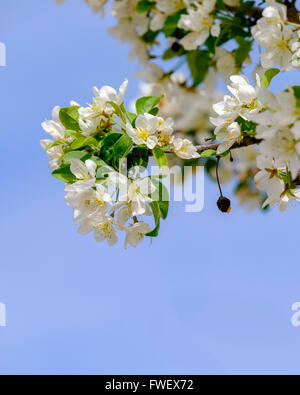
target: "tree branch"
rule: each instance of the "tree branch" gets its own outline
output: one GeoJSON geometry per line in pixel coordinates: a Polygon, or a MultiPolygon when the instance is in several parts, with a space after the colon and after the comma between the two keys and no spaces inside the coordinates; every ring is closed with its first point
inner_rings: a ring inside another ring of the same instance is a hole
{"type": "MultiPolygon", "coordinates": [[[[246,136],[240,141],[242,142],[237,142],[229,149],[236,149],[253,145],[258,144],[262,141],[262,140],[254,138],[255,137],[246,136]]],[[[196,146],[198,154],[199,153],[200,154],[207,150],[213,150],[217,151],[218,148],[220,144],[210,144],[208,145],[204,145],[196,146]]]]}
{"type": "Polygon", "coordinates": [[[293,182],[295,185],[300,185],[300,171],[299,169],[297,177],[293,182]]]}
{"type": "Polygon", "coordinates": [[[297,8],[296,0],[286,0],[283,2],[287,7],[287,17],[288,21],[293,23],[300,24],[300,13],[297,8]]]}
{"type": "MultiPolygon", "coordinates": [[[[245,137],[244,137],[240,143],[236,143],[230,148],[232,149],[236,149],[253,145],[258,144],[262,141],[261,139],[257,139],[253,137],[247,136],[245,137]]],[[[196,146],[198,154],[199,153],[200,154],[207,150],[213,150],[217,151],[218,148],[220,144],[210,144],[208,145],[204,145],[196,146]]],[[[293,184],[296,185],[300,185],[300,171],[299,169],[297,177],[293,180],[293,184]]]]}

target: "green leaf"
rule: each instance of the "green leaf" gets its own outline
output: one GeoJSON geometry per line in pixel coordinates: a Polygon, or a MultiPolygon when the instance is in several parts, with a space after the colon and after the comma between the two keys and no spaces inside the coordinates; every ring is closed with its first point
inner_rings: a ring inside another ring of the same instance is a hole
{"type": "MultiPolygon", "coordinates": [[[[104,179],[110,172],[114,172],[115,170],[111,167],[105,163],[105,162],[98,158],[97,157],[95,161],[97,164],[98,168],[96,172],[96,179],[104,179]]],[[[92,158],[93,160],[93,157],[92,158]]]]}
{"type": "Polygon", "coordinates": [[[247,2],[243,2],[239,8],[236,13],[236,15],[241,16],[239,15],[243,16],[252,8],[255,3],[255,1],[245,1],[247,2]]]}
{"type": "Polygon", "coordinates": [[[63,166],[53,171],[52,174],[54,177],[63,181],[66,183],[71,184],[75,182],[76,181],[76,177],[74,175],[70,170],[70,167],[68,166],[63,166]]]}
{"type": "Polygon", "coordinates": [[[217,41],[217,37],[211,36],[211,34],[207,40],[206,40],[205,44],[207,48],[210,53],[215,54],[216,43],[217,41]]]}
{"type": "Polygon", "coordinates": [[[268,70],[263,74],[263,75],[261,79],[261,87],[264,88],[268,88],[270,84],[272,79],[280,72],[280,70],[276,68],[272,68],[268,70]]]}
{"type": "Polygon", "coordinates": [[[223,0],[217,0],[216,4],[217,8],[221,10],[226,10],[227,12],[227,10],[223,2],[223,0]]]}
{"type": "Polygon", "coordinates": [[[143,146],[139,146],[134,148],[133,149],[129,154],[127,158],[127,160],[128,170],[136,166],[142,167],[142,168],[146,169],[148,166],[149,159],[149,155],[148,148],[143,146]]]}
{"type": "Polygon", "coordinates": [[[79,115],[78,111],[80,107],[78,106],[70,106],[72,107],[61,108],[59,114],[60,121],[61,121],[64,127],[69,130],[79,131],[80,129],[78,119],[79,119],[79,115]]]}
{"type": "Polygon", "coordinates": [[[55,140],[48,144],[44,149],[44,150],[46,153],[49,149],[54,147],[57,146],[64,144],[65,144],[65,140],[61,139],[57,139],[59,140],[55,140]]]}
{"type": "Polygon", "coordinates": [[[165,220],[167,218],[169,209],[169,201],[160,201],[159,204],[159,206],[161,214],[161,218],[165,220]]]}
{"type": "Polygon", "coordinates": [[[141,13],[148,12],[154,5],[155,7],[155,2],[147,0],[140,0],[137,5],[136,9],[137,13],[141,13]]]}
{"type": "Polygon", "coordinates": [[[160,101],[163,96],[158,97],[156,96],[146,96],[141,98],[136,101],[136,106],[137,114],[141,114],[148,113],[159,104],[160,101]]]}
{"type": "Polygon", "coordinates": [[[300,85],[294,85],[296,86],[292,86],[292,88],[294,92],[295,97],[298,99],[300,98],[300,85]]]}
{"type": "Polygon", "coordinates": [[[133,145],[133,143],[130,137],[126,134],[125,134],[121,136],[113,146],[114,154],[114,159],[115,165],[119,165],[118,164],[119,159],[126,157],[129,153],[133,145]]]}
{"type": "Polygon", "coordinates": [[[160,181],[152,176],[151,180],[155,187],[156,187],[156,191],[155,191],[151,194],[151,198],[155,201],[157,201],[160,209],[161,218],[166,219],[168,214],[169,206],[169,200],[170,200],[169,196],[169,192],[165,185],[160,181]]]}
{"type": "Polygon", "coordinates": [[[249,30],[245,31],[243,26],[242,21],[238,20],[238,18],[236,18],[234,22],[233,20],[233,24],[230,28],[231,37],[233,37],[240,36],[245,38],[247,37],[251,37],[251,34],[249,30]]]}
{"type": "Polygon", "coordinates": [[[162,60],[166,60],[173,59],[175,57],[179,57],[183,55],[184,53],[184,48],[181,46],[179,49],[179,50],[174,51],[172,47],[168,48],[164,53],[162,57],[164,59],[162,60]]]}
{"type": "Polygon", "coordinates": [[[168,162],[166,154],[163,150],[163,149],[157,146],[152,151],[152,152],[159,167],[161,169],[168,166],[168,162]]]}
{"type": "Polygon", "coordinates": [[[82,137],[81,133],[73,130],[65,130],[65,135],[75,138],[77,138],[82,137]]]}
{"type": "Polygon", "coordinates": [[[148,44],[152,44],[154,43],[156,38],[159,33],[159,31],[155,31],[149,30],[142,36],[143,41],[148,44]]]}
{"type": "Polygon", "coordinates": [[[239,123],[242,132],[245,132],[250,135],[255,135],[256,133],[256,128],[257,124],[251,121],[248,121],[239,116],[234,120],[239,123]]]}
{"type": "Polygon", "coordinates": [[[155,228],[150,232],[146,234],[146,236],[153,237],[157,237],[159,233],[160,226],[160,222],[161,214],[158,202],[154,201],[150,203],[150,207],[151,207],[155,222],[155,228]]]}
{"type": "Polygon", "coordinates": [[[225,157],[229,155],[231,151],[229,150],[226,151],[221,154],[221,157],[225,157]]]}
{"type": "Polygon", "coordinates": [[[91,157],[92,156],[88,153],[84,151],[70,151],[66,153],[65,153],[62,160],[63,164],[68,165],[70,164],[70,160],[73,159],[78,159],[84,162],[85,161],[91,157]]]}
{"type": "Polygon", "coordinates": [[[136,119],[137,115],[136,114],[131,112],[127,112],[127,117],[130,123],[134,126],[134,123],[136,119]]]}
{"type": "Polygon", "coordinates": [[[217,151],[212,149],[208,149],[204,151],[200,154],[200,157],[210,157],[215,156],[217,155],[217,151]]]}
{"type": "Polygon", "coordinates": [[[178,23],[182,14],[186,13],[186,10],[184,9],[181,10],[172,15],[168,16],[165,22],[163,29],[163,33],[164,33],[166,37],[170,37],[175,31],[177,29],[178,23]]]}
{"type": "Polygon", "coordinates": [[[300,107],[300,88],[299,84],[298,86],[294,85],[296,86],[292,86],[292,88],[294,92],[294,96],[296,97],[297,101],[296,106],[299,107],[300,107]]]}
{"type": "Polygon", "coordinates": [[[114,109],[116,113],[123,122],[126,123],[126,116],[124,112],[124,110],[123,112],[121,107],[122,106],[120,106],[114,102],[110,101],[106,102],[111,105],[114,109]]]}
{"type": "Polygon", "coordinates": [[[98,145],[98,141],[95,139],[91,137],[87,137],[81,136],[83,137],[80,137],[71,144],[71,149],[75,150],[85,146],[96,146],[98,145]]]}
{"type": "Polygon", "coordinates": [[[74,141],[73,141],[71,145],[71,149],[75,150],[83,146],[83,143],[86,139],[86,137],[82,136],[80,137],[74,141]]]}
{"type": "Polygon", "coordinates": [[[148,113],[155,116],[157,116],[159,112],[159,108],[157,107],[154,108],[148,113]]]}
{"type": "Polygon", "coordinates": [[[187,55],[187,59],[190,71],[193,78],[194,84],[195,87],[199,85],[204,79],[208,71],[211,64],[211,59],[209,55],[208,51],[194,50],[196,51],[189,51],[187,55]]]}
{"type": "Polygon", "coordinates": [[[102,141],[101,149],[100,151],[100,155],[103,160],[108,163],[109,162],[114,158],[114,145],[123,135],[123,133],[119,133],[115,132],[117,133],[111,133],[106,136],[102,141]]]}
{"type": "Polygon", "coordinates": [[[243,40],[240,44],[238,48],[234,51],[235,61],[236,65],[240,67],[248,56],[250,51],[251,51],[253,41],[251,41],[243,40]]]}
{"type": "Polygon", "coordinates": [[[231,28],[230,25],[222,23],[221,26],[221,31],[218,37],[217,38],[216,42],[216,46],[220,46],[227,42],[228,41],[232,38],[231,32],[231,28]]]}

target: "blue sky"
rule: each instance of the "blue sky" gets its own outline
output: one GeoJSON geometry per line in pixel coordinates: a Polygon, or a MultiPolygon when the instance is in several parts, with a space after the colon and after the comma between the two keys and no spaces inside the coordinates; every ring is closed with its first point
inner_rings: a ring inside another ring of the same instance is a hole
{"type": "MultiPolygon", "coordinates": [[[[275,209],[267,214],[257,212],[249,214],[235,204],[231,216],[223,215],[216,210],[217,188],[206,179],[205,208],[201,213],[188,214],[181,203],[172,204],[168,220],[163,223],[160,237],[135,249],[124,251],[121,243],[112,248],[94,242],[91,236],[84,237],[77,235],[70,208],[64,204],[64,185],[51,177],[46,156],[38,144],[44,136],[40,123],[49,116],[54,105],[67,105],[70,99],[84,103],[90,100],[93,86],[108,84],[117,87],[137,70],[137,64],[127,62],[128,47],[118,45],[105,31],[113,23],[110,17],[103,20],[92,14],[82,0],[68,0],[64,6],[57,7],[52,0],[12,0],[0,4],[0,40],[7,46],[7,67],[0,70],[1,143],[0,147],[1,185],[0,203],[1,211],[0,229],[1,247],[0,280],[0,301],[7,305],[7,328],[0,328],[0,374],[104,374],[167,373],[171,374],[230,373],[299,373],[300,330],[290,324],[292,303],[300,300],[300,271],[297,245],[299,238],[298,207],[282,215],[275,209]]],[[[138,92],[138,81],[131,79],[127,99],[132,100],[138,92]]],[[[277,79],[280,88],[284,78],[298,78],[298,74],[290,74],[277,79]]]]}

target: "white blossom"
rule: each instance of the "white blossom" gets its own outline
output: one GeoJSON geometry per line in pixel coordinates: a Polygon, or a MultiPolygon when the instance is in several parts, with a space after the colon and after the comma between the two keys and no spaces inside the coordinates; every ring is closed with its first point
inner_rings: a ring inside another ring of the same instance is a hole
{"type": "Polygon", "coordinates": [[[107,240],[109,246],[112,246],[117,243],[118,239],[117,233],[116,231],[114,219],[110,216],[106,215],[98,224],[94,225],[94,237],[95,241],[100,242],[107,240]]]}
{"type": "Polygon", "coordinates": [[[144,222],[137,222],[125,228],[126,233],[125,244],[125,250],[126,248],[129,243],[132,247],[136,247],[141,241],[143,241],[145,234],[149,233],[151,229],[150,228],[148,224],[144,222]]]}
{"type": "Polygon", "coordinates": [[[217,127],[220,123],[223,119],[224,124],[229,124],[235,120],[239,116],[247,120],[251,118],[256,112],[258,112],[261,106],[257,98],[257,89],[251,86],[248,80],[245,76],[234,75],[230,77],[231,86],[227,86],[228,90],[231,92],[233,96],[225,95],[223,101],[217,103],[213,105],[213,109],[219,116],[219,120],[211,119],[214,125],[218,123],[217,127]]]}
{"type": "Polygon", "coordinates": [[[65,136],[65,129],[61,122],[59,116],[60,108],[61,107],[57,106],[53,108],[52,115],[53,120],[48,120],[42,123],[42,127],[46,133],[50,134],[50,135],[54,140],[63,139],[65,136]]]}
{"type": "Polygon", "coordinates": [[[217,153],[217,154],[221,154],[225,152],[231,148],[239,138],[241,135],[241,131],[240,126],[237,122],[233,122],[225,128],[224,127],[224,126],[220,128],[217,127],[215,131],[216,136],[217,140],[221,142],[222,143],[218,146],[217,153]]]}
{"type": "Polygon", "coordinates": [[[88,136],[95,132],[100,124],[102,120],[106,120],[107,114],[111,114],[114,110],[109,102],[113,102],[119,105],[123,103],[125,94],[128,86],[128,82],[126,79],[121,86],[118,93],[115,89],[108,86],[103,86],[100,90],[96,87],[93,88],[94,94],[93,103],[87,107],[79,107],[79,124],[81,129],[84,136],[88,136]]]}
{"type": "Polygon", "coordinates": [[[286,6],[271,0],[267,1],[268,5],[263,12],[263,17],[257,21],[257,23],[252,30],[252,34],[257,43],[266,50],[261,55],[261,63],[264,68],[271,68],[279,64],[282,70],[288,70],[294,67],[298,67],[297,57],[298,57],[296,53],[299,47],[299,32],[292,29],[287,23],[287,13],[286,6]]]}
{"type": "Polygon", "coordinates": [[[126,176],[119,173],[109,173],[109,180],[116,188],[120,189],[119,202],[130,203],[131,207],[132,215],[137,216],[144,215],[148,211],[147,204],[153,201],[149,196],[157,189],[153,184],[149,178],[144,178],[132,180],[127,178],[126,176]]]}
{"type": "Polygon", "coordinates": [[[200,4],[195,2],[192,6],[188,8],[188,13],[182,15],[177,26],[190,32],[184,37],[180,41],[183,46],[186,50],[192,50],[196,49],[203,44],[210,35],[217,37],[220,33],[220,28],[219,24],[214,22],[214,17],[210,14],[214,9],[216,0],[207,0],[200,4]]]}
{"type": "Polygon", "coordinates": [[[48,148],[51,143],[52,145],[53,140],[48,139],[39,140],[41,145],[44,150],[47,149],[47,152],[48,155],[50,160],[49,161],[49,165],[52,170],[55,170],[59,168],[61,164],[61,161],[63,157],[63,151],[61,145],[56,146],[46,149],[48,148]]]}
{"type": "Polygon", "coordinates": [[[128,122],[126,126],[126,130],[127,134],[131,137],[135,144],[140,145],[145,144],[149,149],[153,149],[158,143],[157,133],[158,127],[158,119],[157,117],[147,113],[143,115],[139,115],[136,120],[135,124],[135,128],[128,122]]]}
{"type": "Polygon", "coordinates": [[[178,138],[173,138],[171,141],[171,147],[173,148],[174,152],[179,158],[187,160],[192,159],[196,159],[200,157],[199,153],[198,153],[196,148],[192,143],[190,140],[177,137],[178,138]]]}
{"type": "Polygon", "coordinates": [[[54,140],[48,139],[44,139],[40,140],[41,147],[46,150],[50,160],[49,165],[52,170],[56,170],[60,167],[63,154],[62,146],[59,144],[47,149],[53,142],[57,142],[66,138],[65,133],[65,128],[61,122],[59,116],[60,111],[60,107],[56,106],[52,111],[52,120],[47,120],[42,123],[42,127],[46,133],[48,133],[54,140]]]}

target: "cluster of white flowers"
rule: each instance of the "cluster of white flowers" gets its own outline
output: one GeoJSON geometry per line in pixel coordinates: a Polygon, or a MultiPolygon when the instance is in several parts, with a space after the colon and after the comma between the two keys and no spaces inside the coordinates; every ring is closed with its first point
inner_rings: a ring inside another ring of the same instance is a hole
{"type": "Polygon", "coordinates": [[[166,121],[165,119],[146,113],[143,115],[138,115],[134,127],[129,123],[126,124],[126,131],[136,145],[146,145],[150,150],[158,146],[163,147],[168,146],[179,158],[186,159],[195,159],[200,157],[195,147],[190,140],[173,136],[173,120],[169,117],[166,121]]]}
{"type": "Polygon", "coordinates": [[[266,0],[267,6],[263,11],[263,17],[257,21],[256,25],[252,31],[253,36],[256,41],[261,47],[265,48],[265,52],[261,54],[261,63],[264,68],[271,68],[279,64],[282,70],[289,70],[294,67],[299,69],[300,63],[300,29],[292,26],[289,22],[287,16],[287,7],[280,3],[275,2],[275,0],[266,0]]]}
{"type": "Polygon", "coordinates": [[[173,128],[176,132],[176,136],[184,136],[188,131],[197,143],[202,144],[211,137],[211,125],[209,121],[209,116],[212,115],[212,104],[221,97],[221,93],[216,93],[215,88],[217,80],[216,76],[212,72],[206,80],[204,88],[196,88],[192,89],[186,86],[186,77],[181,73],[175,73],[171,75],[165,74],[161,68],[154,64],[149,64],[147,69],[134,75],[143,81],[139,95],[142,96],[158,96],[163,95],[163,99],[160,102],[160,114],[165,118],[172,118],[173,122],[173,128]]]}
{"type": "Polygon", "coordinates": [[[266,190],[268,197],[264,203],[264,207],[268,205],[272,206],[277,202],[280,210],[284,210],[290,201],[296,200],[300,201],[300,191],[293,182],[298,178],[300,167],[300,113],[299,100],[293,88],[289,86],[286,91],[278,92],[276,96],[266,88],[260,87],[260,80],[257,75],[257,88],[252,87],[245,76],[231,76],[232,86],[227,87],[234,96],[226,95],[223,101],[212,106],[219,117],[210,120],[216,126],[215,133],[216,139],[221,142],[216,153],[220,155],[232,147],[234,143],[242,141],[245,136],[254,136],[259,143],[258,147],[259,151],[256,159],[256,163],[258,171],[254,180],[259,190],[266,190]],[[249,120],[248,124],[242,123],[249,120]],[[244,124],[244,132],[241,131],[244,124]]]}
{"type": "Polygon", "coordinates": [[[112,16],[118,19],[117,25],[108,29],[108,32],[114,37],[124,43],[130,43],[131,47],[131,51],[129,57],[130,61],[137,57],[141,64],[145,64],[149,59],[149,55],[147,46],[141,37],[147,32],[149,21],[146,13],[138,13],[137,8],[138,0],[121,0],[113,2],[111,13],[112,16]]]}
{"type": "MultiPolygon", "coordinates": [[[[53,139],[43,139],[40,141],[41,145],[48,154],[50,160],[49,165],[52,170],[56,170],[61,166],[61,162],[63,157],[63,147],[64,141],[71,142],[73,141],[72,137],[65,135],[66,129],[63,125],[60,120],[59,114],[61,108],[57,105],[52,111],[52,120],[47,120],[42,123],[42,127],[46,133],[48,133],[53,139]]],[[[71,101],[70,106],[77,106],[77,103],[71,101]]]]}
{"type": "MultiPolygon", "coordinates": [[[[112,2],[110,14],[118,20],[117,25],[108,29],[109,33],[114,37],[124,43],[128,42],[131,46],[130,59],[138,58],[140,64],[147,64],[150,58],[149,51],[149,47],[143,38],[148,31],[157,32],[163,29],[168,17],[181,13],[177,21],[177,27],[185,32],[185,36],[178,41],[184,49],[189,51],[199,48],[206,41],[209,36],[218,37],[220,33],[220,23],[213,14],[216,6],[216,0],[156,0],[152,1],[142,0],[118,0],[112,2]]],[[[104,12],[104,7],[109,0],[85,0],[94,12],[104,12]]],[[[238,7],[241,0],[224,0],[224,3],[230,7],[238,7]]],[[[57,0],[57,3],[62,3],[66,0],[57,0]]],[[[229,61],[229,56],[224,61],[225,63],[229,61]]],[[[175,39],[169,39],[171,43],[175,39]]],[[[224,63],[220,59],[219,64],[224,63]]]]}
{"type": "Polygon", "coordinates": [[[94,231],[94,239],[99,242],[106,240],[110,246],[114,245],[118,240],[117,230],[126,231],[125,244],[125,248],[129,244],[135,247],[143,240],[145,235],[151,231],[149,225],[142,221],[138,221],[137,216],[147,215],[151,215],[151,211],[148,204],[153,200],[148,196],[156,190],[156,188],[149,178],[139,178],[134,174],[131,179],[117,172],[111,172],[107,180],[100,182],[96,180],[96,172],[97,164],[92,160],[88,160],[84,163],[77,159],[72,159],[70,169],[75,176],[77,181],[72,184],[67,184],[65,202],[73,208],[74,212],[74,220],[79,226],[78,233],[84,235],[94,231]],[[131,218],[132,223],[128,224],[131,218]]]}
{"type": "Polygon", "coordinates": [[[187,50],[192,50],[201,46],[211,34],[214,36],[218,36],[220,32],[220,26],[212,15],[215,8],[216,0],[157,0],[152,2],[148,2],[151,12],[147,9],[139,11],[138,7],[140,0],[120,0],[113,3],[111,14],[118,19],[117,25],[109,29],[109,34],[123,42],[130,42],[132,48],[130,56],[130,59],[137,57],[142,64],[146,64],[150,58],[147,44],[140,38],[149,31],[156,32],[162,30],[168,17],[173,15],[181,11],[185,11],[178,20],[177,27],[188,33],[178,42],[187,50]]]}
{"type": "Polygon", "coordinates": [[[97,131],[97,129],[102,127],[106,125],[110,116],[114,113],[114,109],[109,102],[113,102],[119,105],[123,103],[125,94],[128,86],[128,82],[126,79],[121,86],[118,93],[114,88],[109,86],[105,86],[100,89],[96,87],[93,88],[94,97],[93,99],[93,103],[85,107],[80,107],[78,111],[79,115],[79,125],[83,135],[86,136],[90,136],[97,131]]]}
{"type": "Polygon", "coordinates": [[[260,153],[257,158],[257,166],[260,170],[255,179],[258,189],[267,189],[268,198],[264,204],[272,206],[277,203],[280,210],[285,210],[289,202],[296,200],[300,201],[300,190],[292,187],[293,180],[297,178],[300,168],[300,110],[292,88],[290,88],[286,91],[278,92],[276,96],[265,89],[260,89],[258,98],[264,107],[264,111],[254,116],[253,119],[258,125],[256,129],[257,132],[256,137],[263,140],[259,146],[260,153]]]}
{"type": "MultiPolygon", "coordinates": [[[[241,143],[243,139],[249,133],[242,133],[243,121],[255,123],[256,127],[251,133],[258,141],[262,140],[258,150],[251,147],[239,149],[235,152],[238,162],[235,171],[240,180],[252,179],[259,169],[265,169],[262,165],[262,158],[272,164],[276,170],[278,184],[282,185],[281,194],[285,190],[285,185],[282,175],[286,170],[290,171],[292,179],[296,179],[300,168],[299,118],[300,114],[299,105],[292,88],[278,93],[275,97],[268,89],[260,88],[260,78],[256,76],[257,86],[253,87],[245,76],[239,75],[234,75],[230,77],[231,84],[228,88],[232,95],[225,95],[222,101],[211,106],[218,116],[211,116],[210,121],[215,126],[214,135],[219,144],[216,155],[222,155],[236,143],[241,143]]],[[[148,71],[139,74],[139,77],[148,82],[143,88],[143,92],[149,94],[156,94],[165,93],[167,100],[161,104],[162,111],[175,119],[176,130],[197,130],[197,119],[199,127],[200,144],[205,144],[205,137],[210,137],[208,119],[210,112],[211,100],[215,95],[208,96],[203,93],[203,101],[200,94],[201,89],[192,92],[184,87],[184,77],[180,75],[165,76],[159,67],[152,64],[148,71]],[[182,110],[186,109],[185,114],[178,112],[177,104],[182,110]],[[193,114],[199,118],[193,118],[193,114]]],[[[237,188],[237,194],[241,201],[247,203],[251,209],[260,204],[261,196],[259,192],[248,183],[242,183],[242,187],[237,188]]],[[[222,180],[229,180],[233,174],[233,166],[228,157],[223,160],[220,170],[222,180]]],[[[271,191],[260,182],[256,184],[259,190],[271,191]]],[[[268,198],[263,205],[273,205],[268,198]]],[[[287,192],[285,196],[294,197],[294,193],[287,192]]],[[[203,92],[214,92],[211,88],[203,92]]]]}
{"type": "Polygon", "coordinates": [[[214,17],[211,14],[215,8],[216,0],[207,0],[202,2],[192,2],[187,9],[187,14],[181,15],[178,25],[178,27],[190,32],[185,37],[181,39],[181,43],[186,50],[193,50],[201,46],[206,41],[210,34],[216,37],[220,34],[220,27],[219,23],[215,23],[214,17]]]}
{"type": "Polygon", "coordinates": [[[230,77],[232,85],[227,87],[234,96],[225,95],[224,100],[213,105],[213,109],[218,115],[218,117],[211,117],[210,120],[212,124],[216,126],[215,131],[216,139],[221,142],[217,150],[217,154],[222,154],[228,150],[237,142],[242,138],[241,127],[240,125],[236,120],[239,116],[246,120],[252,119],[253,115],[261,109],[261,105],[257,99],[257,89],[252,87],[245,76],[234,75],[230,77]]]}
{"type": "MultiPolygon", "coordinates": [[[[156,40],[144,40],[143,36],[149,32],[155,33],[163,30],[169,17],[173,18],[171,24],[173,30],[177,28],[184,32],[183,36],[179,39],[167,36],[170,43],[177,41],[187,51],[191,51],[201,47],[209,37],[218,37],[221,32],[223,18],[225,17],[224,29],[226,29],[226,21],[230,21],[228,13],[224,16],[222,7],[214,0],[113,0],[110,13],[118,20],[117,25],[108,29],[110,34],[121,41],[130,43],[131,47],[130,59],[138,58],[141,64],[147,64],[150,58],[150,50],[156,40]]],[[[263,10],[262,15],[252,30],[252,34],[255,40],[261,47],[265,48],[265,52],[261,54],[261,63],[264,68],[270,68],[280,64],[282,71],[300,67],[300,34],[299,25],[294,26],[288,19],[286,6],[273,0],[266,0],[267,7],[263,10]]],[[[217,69],[232,68],[235,64],[234,56],[220,47],[216,47],[217,69]]],[[[85,0],[94,12],[102,12],[108,0],[85,0]]],[[[243,4],[238,0],[223,0],[224,5],[228,7],[227,12],[236,10],[243,4]]],[[[60,4],[66,0],[55,0],[60,4]]]]}
{"type": "MultiPolygon", "coordinates": [[[[122,42],[131,43],[130,59],[137,58],[143,69],[135,75],[142,80],[141,96],[161,97],[154,111],[137,112],[133,122],[129,112],[115,121],[116,114],[122,106],[127,85],[126,80],[118,92],[110,87],[94,88],[94,98],[90,105],[83,107],[74,102],[70,105],[78,109],[79,136],[94,140],[98,133],[116,133],[119,129],[130,138],[134,147],[140,147],[150,152],[158,149],[175,155],[168,156],[169,164],[179,158],[181,165],[185,159],[198,159],[203,150],[193,144],[216,147],[201,154],[206,160],[201,160],[210,176],[216,179],[216,166],[223,182],[233,177],[237,179],[236,193],[240,201],[252,208],[256,205],[272,206],[277,202],[280,209],[284,209],[289,201],[300,199],[298,190],[300,162],[299,155],[299,88],[297,96],[292,86],[275,96],[267,89],[261,86],[260,78],[256,77],[256,87],[252,86],[247,78],[239,74],[245,65],[251,64],[252,50],[255,44],[264,49],[260,56],[260,63],[254,71],[261,75],[268,69],[280,66],[281,72],[300,68],[300,29],[299,14],[294,3],[287,6],[273,0],[265,0],[266,5],[238,0],[112,0],[110,14],[117,19],[117,24],[109,29],[109,33],[122,42]],[[217,92],[219,75],[223,78],[231,95],[224,95],[217,92]],[[169,72],[156,64],[159,59],[179,61],[167,63],[172,68],[169,72]],[[249,142],[255,146],[248,147],[249,142]]],[[[44,130],[51,134],[54,140],[44,140],[42,144],[50,157],[50,166],[55,170],[65,163],[64,158],[66,150],[74,141],[74,136],[61,122],[59,115],[60,109],[55,108],[52,121],[43,123],[44,130]]],[[[103,12],[107,0],[85,0],[94,12],[103,12]]]]}
{"type": "MultiPolygon", "coordinates": [[[[147,166],[149,154],[155,157],[160,167],[167,166],[166,152],[171,153],[184,160],[200,158],[197,150],[190,140],[173,135],[173,122],[171,118],[165,119],[160,116],[151,114],[151,111],[157,114],[159,110],[156,106],[161,98],[153,96],[141,97],[136,104],[137,113],[128,113],[123,103],[128,82],[126,79],[118,91],[106,85],[100,89],[94,88],[94,96],[92,104],[82,108],[76,101],[66,108],[55,107],[52,113],[53,119],[42,123],[42,127],[53,139],[41,140],[41,144],[50,157],[50,166],[53,171],[53,175],[66,183],[66,202],[74,209],[74,219],[79,226],[78,231],[82,235],[93,231],[96,241],[107,240],[110,246],[117,242],[117,230],[126,231],[125,246],[129,245],[135,246],[147,235],[152,236],[150,226],[137,217],[153,215],[149,206],[162,197],[153,200],[152,194],[158,190],[152,177],[142,177],[143,165],[138,161],[143,160],[147,166]],[[139,163],[124,167],[124,160],[133,153],[139,163]],[[141,110],[141,106],[149,111],[141,110]]],[[[165,203],[161,215],[159,206],[152,211],[156,226],[160,216],[165,220],[166,210],[165,203]]],[[[161,182],[156,179],[156,183],[162,188],[161,182]]]]}

